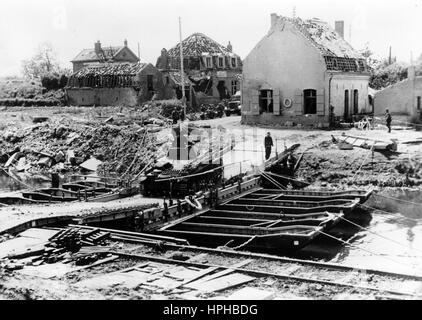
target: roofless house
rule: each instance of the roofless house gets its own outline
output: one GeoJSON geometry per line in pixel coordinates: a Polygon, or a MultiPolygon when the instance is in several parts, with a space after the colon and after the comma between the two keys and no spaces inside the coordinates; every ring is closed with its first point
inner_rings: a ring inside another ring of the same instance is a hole
{"type": "Polygon", "coordinates": [[[162,75],[160,71],[150,63],[102,63],[102,64],[87,66],[72,74],[68,82],[66,90],[69,105],[117,105],[134,106],[151,99],[154,95],[158,98],[161,97],[163,89],[162,75]]]}
{"type": "Polygon", "coordinates": [[[243,62],[242,87],[242,122],[252,124],[258,123],[265,124],[298,124],[325,127],[329,125],[330,113],[330,105],[334,107],[334,115],[347,119],[355,115],[371,111],[368,99],[368,85],[369,77],[365,59],[343,39],[344,25],[342,21],[336,22],[337,31],[333,30],[328,24],[318,19],[302,20],[298,18],[288,18],[271,13],[271,26],[269,32],[263,38],[252,50],[243,62]]]}
{"type": "MultiPolygon", "coordinates": [[[[184,85],[187,99],[189,100],[190,95],[194,96],[198,104],[203,103],[215,103],[223,99],[228,98],[240,89],[240,79],[242,67],[242,62],[239,56],[232,52],[232,45],[229,43],[227,47],[223,46],[207,36],[200,33],[194,33],[182,41],[184,66],[185,75],[184,78],[184,85]]],[[[181,99],[180,50],[180,44],[168,50],[162,49],[160,57],[157,60],[156,67],[163,72],[164,81],[166,88],[166,95],[170,95],[171,90],[174,90],[177,98],[181,99]]]]}

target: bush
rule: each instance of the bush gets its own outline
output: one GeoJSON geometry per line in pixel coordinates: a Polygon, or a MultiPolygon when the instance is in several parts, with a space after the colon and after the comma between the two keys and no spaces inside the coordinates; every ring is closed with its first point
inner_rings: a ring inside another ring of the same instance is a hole
{"type": "Polygon", "coordinates": [[[31,107],[34,106],[58,106],[63,104],[61,100],[55,99],[27,99],[19,98],[17,99],[0,99],[0,106],[7,106],[5,107],[12,106],[10,107],[17,106],[31,107]]]}
{"type": "Polygon", "coordinates": [[[66,86],[68,81],[68,77],[64,74],[59,75],[57,74],[48,74],[50,75],[45,75],[41,78],[41,82],[42,86],[48,90],[55,90],[62,89],[66,86]]]}

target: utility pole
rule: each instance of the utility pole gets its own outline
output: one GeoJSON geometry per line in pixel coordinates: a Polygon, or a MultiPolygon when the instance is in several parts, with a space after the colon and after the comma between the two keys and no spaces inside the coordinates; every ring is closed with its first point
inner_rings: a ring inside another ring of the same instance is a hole
{"type": "Polygon", "coordinates": [[[184,72],[183,53],[182,35],[181,26],[181,19],[179,16],[179,29],[180,47],[180,51],[181,69],[181,79],[182,85],[181,83],[182,91],[182,102],[184,114],[186,117],[186,110],[185,95],[184,76],[184,72]]]}
{"type": "Polygon", "coordinates": [[[140,63],[140,44],[138,41],[138,59],[140,63]]]}

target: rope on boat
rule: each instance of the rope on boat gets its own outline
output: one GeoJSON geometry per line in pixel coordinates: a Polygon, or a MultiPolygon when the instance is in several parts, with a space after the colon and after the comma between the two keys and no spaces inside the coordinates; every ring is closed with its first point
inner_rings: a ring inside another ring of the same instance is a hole
{"type": "Polygon", "coordinates": [[[30,189],[31,189],[33,188],[29,185],[18,179],[14,177],[7,171],[3,168],[1,169],[11,178],[19,183],[23,184],[26,187],[30,189]]]}
{"type": "Polygon", "coordinates": [[[370,151],[366,156],[361,164],[359,168],[354,175],[350,181],[351,182],[352,182],[356,179],[355,178],[365,163],[371,153],[372,152],[375,145],[375,142],[374,142],[371,147],[369,151],[370,151]]]}
{"type": "MultiPolygon", "coordinates": [[[[350,220],[339,215],[337,217],[359,228],[368,232],[376,235],[380,237],[395,243],[401,246],[411,250],[415,250],[421,252],[422,252],[422,250],[421,250],[417,248],[413,248],[407,245],[390,238],[382,235],[373,231],[372,231],[368,228],[366,228],[350,220]]],[[[422,256],[418,256],[421,257],[422,257],[422,256]]]]}
{"type": "MultiPolygon", "coordinates": [[[[131,163],[127,168],[123,174],[122,173],[122,177],[126,176],[126,175],[132,167],[136,160],[138,159],[139,155],[139,150],[135,155],[131,163]]],[[[148,133],[146,130],[141,140],[140,146],[142,146],[144,143],[146,139],[146,137],[148,133]]]]}
{"type": "Polygon", "coordinates": [[[274,179],[271,177],[265,172],[261,170],[259,170],[259,171],[264,178],[265,178],[272,183],[277,187],[280,189],[285,190],[287,189],[285,188],[279,183],[274,179]]]}
{"type": "Polygon", "coordinates": [[[256,238],[256,235],[253,236],[249,239],[243,243],[237,246],[232,248],[233,250],[237,250],[241,249],[246,246],[256,238]]]}
{"type": "MultiPolygon", "coordinates": [[[[392,212],[381,209],[373,207],[363,204],[358,204],[358,206],[365,207],[369,209],[376,210],[374,211],[378,211],[388,214],[394,214],[396,213],[392,212]]],[[[416,222],[418,222],[421,220],[408,217],[404,217],[407,219],[412,220],[416,222]]]]}
{"type": "Polygon", "coordinates": [[[415,267],[413,266],[409,266],[409,264],[394,260],[388,256],[382,255],[380,254],[367,249],[362,248],[356,245],[350,243],[339,238],[333,236],[320,230],[318,232],[341,243],[369,253],[372,255],[379,256],[384,258],[401,265],[415,269],[415,267]]]}
{"type": "Polygon", "coordinates": [[[374,193],[375,196],[383,197],[383,198],[399,201],[410,204],[422,206],[422,203],[419,203],[410,201],[397,198],[389,196],[383,195],[378,193],[374,193]]]}

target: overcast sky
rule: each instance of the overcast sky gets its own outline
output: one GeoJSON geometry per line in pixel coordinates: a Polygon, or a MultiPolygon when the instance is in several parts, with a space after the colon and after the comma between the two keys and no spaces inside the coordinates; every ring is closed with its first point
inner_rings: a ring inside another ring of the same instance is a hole
{"type": "Polygon", "coordinates": [[[269,29],[271,12],[291,17],[295,5],[296,15],[304,19],[317,17],[333,25],[335,20],[345,20],[345,37],[355,48],[360,50],[367,42],[374,52],[383,57],[387,57],[390,44],[393,52],[399,61],[409,62],[412,50],[414,59],[422,53],[422,0],[205,0],[0,0],[0,76],[19,74],[21,70],[21,60],[31,57],[40,43],[50,42],[56,51],[60,62],[66,67],[71,67],[70,61],[82,48],[92,48],[95,41],[100,40],[103,46],[122,45],[124,38],[128,39],[129,46],[137,55],[137,43],[140,43],[141,61],[154,63],[163,47],[169,49],[179,41],[178,16],[182,17],[182,34],[184,38],[195,32],[202,32],[225,46],[230,40],[234,51],[243,59],[269,29]]]}

